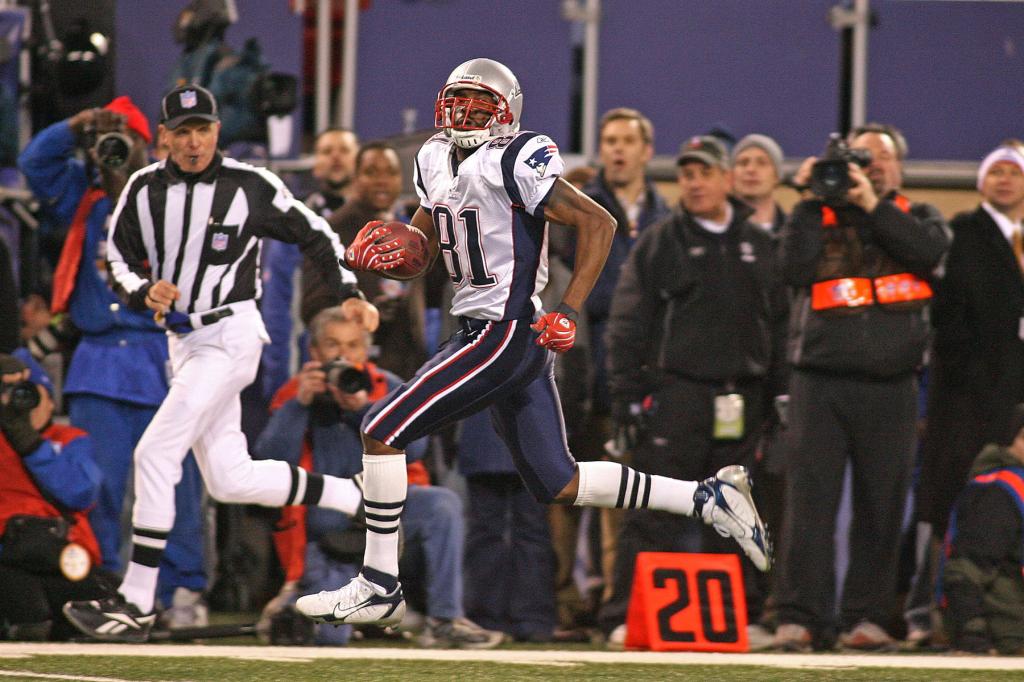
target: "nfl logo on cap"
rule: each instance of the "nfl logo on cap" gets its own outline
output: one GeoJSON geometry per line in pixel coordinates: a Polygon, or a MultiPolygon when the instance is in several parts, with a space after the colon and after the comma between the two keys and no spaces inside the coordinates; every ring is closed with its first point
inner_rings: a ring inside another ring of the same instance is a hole
{"type": "Polygon", "coordinates": [[[195,90],[187,90],[180,93],[180,103],[183,108],[187,109],[194,108],[197,104],[197,95],[195,90]]]}

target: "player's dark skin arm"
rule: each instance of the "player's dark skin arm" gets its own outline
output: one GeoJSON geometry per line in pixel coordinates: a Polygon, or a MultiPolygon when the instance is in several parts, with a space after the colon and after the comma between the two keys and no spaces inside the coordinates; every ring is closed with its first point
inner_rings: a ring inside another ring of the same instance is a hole
{"type": "Polygon", "coordinates": [[[439,241],[432,217],[420,206],[409,223],[419,229],[427,237],[428,241],[429,264],[425,270],[429,270],[433,264],[439,252],[439,241]]]}
{"type": "Polygon", "coordinates": [[[572,277],[562,299],[563,303],[577,311],[581,310],[604,266],[610,249],[616,225],[614,218],[602,207],[560,177],[555,183],[545,209],[545,218],[549,221],[575,227],[577,231],[577,244],[575,264],[572,277]]]}
{"type": "MultiPolygon", "coordinates": [[[[545,209],[545,218],[550,221],[575,227],[577,231],[577,247],[575,265],[572,277],[562,299],[563,303],[579,311],[590,293],[604,266],[609,252],[616,224],[614,218],[603,208],[560,177],[554,186],[545,209]]],[[[577,467],[572,478],[554,499],[553,503],[572,504],[578,496],[579,482],[579,471],[577,467]]]]}

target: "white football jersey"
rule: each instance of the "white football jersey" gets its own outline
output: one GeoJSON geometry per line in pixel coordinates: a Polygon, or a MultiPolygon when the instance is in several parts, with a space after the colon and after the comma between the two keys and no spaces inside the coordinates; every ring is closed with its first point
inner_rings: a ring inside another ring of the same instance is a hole
{"type": "Polygon", "coordinates": [[[460,164],[456,164],[454,144],[441,133],[429,139],[418,152],[415,163],[415,185],[423,209],[431,214],[439,239],[440,249],[455,289],[451,314],[487,320],[505,320],[532,316],[540,307],[539,293],[546,283],[548,274],[546,225],[544,208],[556,178],[562,174],[564,165],[556,145],[549,137],[533,132],[520,133],[494,139],[478,148],[460,164]]]}

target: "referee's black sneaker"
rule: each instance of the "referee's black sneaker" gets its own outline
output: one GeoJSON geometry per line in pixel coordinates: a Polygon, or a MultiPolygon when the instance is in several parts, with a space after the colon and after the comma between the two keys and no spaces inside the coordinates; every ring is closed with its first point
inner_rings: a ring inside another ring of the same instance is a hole
{"type": "Polygon", "coordinates": [[[146,614],[141,613],[135,605],[126,601],[122,595],[118,594],[116,596],[100,600],[78,601],[69,601],[63,607],[63,612],[69,621],[85,634],[97,640],[114,642],[145,643],[156,620],[156,611],[146,614]]]}

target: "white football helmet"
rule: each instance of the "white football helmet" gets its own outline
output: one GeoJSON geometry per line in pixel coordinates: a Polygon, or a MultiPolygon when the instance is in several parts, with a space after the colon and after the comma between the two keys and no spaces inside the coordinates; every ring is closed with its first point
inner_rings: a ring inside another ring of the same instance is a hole
{"type": "Polygon", "coordinates": [[[465,62],[454,69],[437,98],[435,108],[435,127],[439,128],[461,148],[472,149],[493,138],[514,134],[519,130],[522,107],[522,93],[518,81],[512,72],[501,63],[485,58],[477,58],[465,62]],[[453,95],[455,91],[467,89],[487,93],[492,97],[480,98],[453,95]]]}

